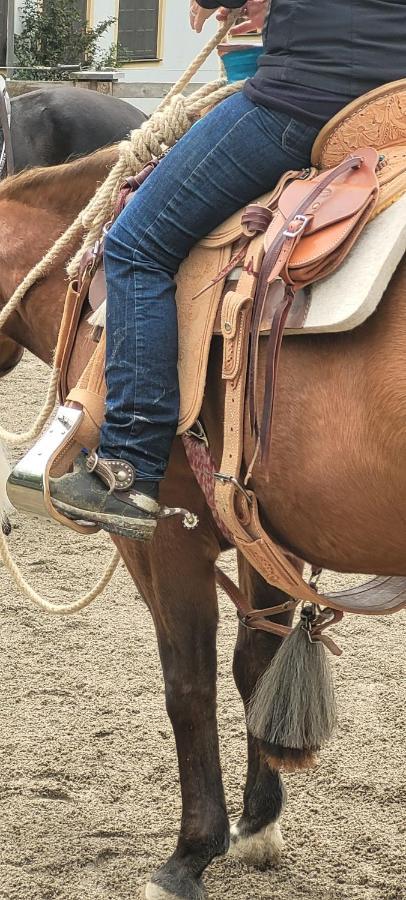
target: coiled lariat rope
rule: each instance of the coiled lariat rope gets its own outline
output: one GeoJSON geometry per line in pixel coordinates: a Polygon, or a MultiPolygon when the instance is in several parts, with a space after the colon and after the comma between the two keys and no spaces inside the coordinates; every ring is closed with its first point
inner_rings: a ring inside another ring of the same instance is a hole
{"type": "MultiPolygon", "coordinates": [[[[68,228],[57,240],[40,261],[25,277],[8,302],[0,313],[0,331],[10,316],[17,308],[30,288],[40,279],[45,277],[71,244],[85,230],[85,237],[81,247],[67,266],[68,277],[74,278],[77,274],[84,251],[93,246],[102,233],[103,226],[110,217],[122,183],[128,175],[137,175],[152,157],[159,157],[164,151],[172,146],[185,134],[204,111],[241,89],[243,82],[228,84],[223,79],[204,85],[187,98],[180,93],[226,35],[238,13],[234,11],[192,62],[149,119],[132,132],[129,139],[119,144],[119,159],[93,197],[68,228]]],[[[5,444],[19,446],[37,438],[51,414],[56,403],[59,371],[53,367],[44,404],[31,428],[23,433],[10,432],[0,427],[0,440],[5,444]]]]}
{"type": "MultiPolygon", "coordinates": [[[[119,144],[119,159],[94,196],[69,227],[57,240],[41,260],[25,277],[0,314],[0,331],[10,316],[17,308],[30,288],[40,279],[46,276],[62,255],[84,230],[85,237],[81,247],[67,267],[68,277],[75,278],[84,251],[93,246],[101,235],[104,224],[109,220],[117,198],[121,184],[128,176],[138,174],[152,157],[158,157],[184,135],[203,112],[241,89],[243,82],[227,84],[224,78],[204,85],[187,98],[180,94],[212,52],[225,37],[241,10],[232,12],[224,23],[192,62],[149,119],[132,132],[129,139],[119,144]]],[[[99,581],[91,590],[81,597],[66,604],[59,604],[48,600],[36,592],[23,576],[12,557],[0,522],[0,558],[22,593],[44,611],[61,616],[74,614],[83,609],[101,594],[111,579],[121,559],[119,551],[115,550],[99,581]]],[[[53,366],[44,405],[30,429],[22,433],[9,432],[0,426],[0,441],[18,446],[36,439],[51,415],[56,403],[59,378],[59,370],[53,366]]]]}

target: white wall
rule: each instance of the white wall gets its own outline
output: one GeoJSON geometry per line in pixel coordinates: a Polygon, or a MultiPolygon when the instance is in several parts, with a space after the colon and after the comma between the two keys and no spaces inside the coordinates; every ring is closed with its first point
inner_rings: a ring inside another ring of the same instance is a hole
{"type": "MultiPolygon", "coordinates": [[[[163,33],[161,41],[162,58],[161,62],[138,63],[126,66],[120,70],[120,79],[131,82],[161,83],[170,82],[175,82],[216,29],[215,17],[205,25],[203,34],[197,36],[191,29],[189,23],[189,0],[160,0],[163,4],[163,33]]],[[[116,0],[94,0],[94,24],[109,16],[117,15],[116,10],[116,0]]],[[[209,81],[217,78],[219,70],[218,56],[214,53],[201,69],[194,80],[201,82],[209,81]]],[[[114,26],[104,38],[104,46],[108,47],[114,39],[115,31],[114,26]]]]}
{"type": "MultiPolygon", "coordinates": [[[[161,0],[163,7],[163,31],[159,50],[162,54],[162,61],[130,64],[119,70],[119,80],[151,84],[156,83],[174,83],[217,28],[215,17],[207,22],[202,35],[196,35],[191,29],[189,23],[189,0],[161,0]]],[[[118,0],[94,0],[89,6],[91,13],[90,25],[94,25],[109,17],[117,17],[118,7],[118,0]]],[[[219,73],[218,55],[214,52],[193,80],[201,83],[216,79],[219,73]]],[[[158,100],[133,97],[132,102],[147,113],[151,112],[157,104],[158,100]]],[[[100,47],[107,50],[116,39],[117,27],[114,23],[100,41],[100,47]]],[[[19,30],[19,16],[18,9],[23,0],[15,0],[16,20],[16,31],[19,30]]]]}

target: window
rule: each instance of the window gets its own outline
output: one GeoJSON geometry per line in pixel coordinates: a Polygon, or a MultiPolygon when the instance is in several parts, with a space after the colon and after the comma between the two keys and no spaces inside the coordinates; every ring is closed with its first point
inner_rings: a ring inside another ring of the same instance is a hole
{"type": "Polygon", "coordinates": [[[83,22],[86,22],[88,17],[87,14],[87,0],[77,0],[76,5],[79,12],[81,16],[83,22]]]}
{"type": "Polygon", "coordinates": [[[158,51],[157,45],[159,13],[159,0],[120,0],[118,22],[118,32],[119,54],[120,61],[127,62],[146,59],[156,59],[158,51]]]}

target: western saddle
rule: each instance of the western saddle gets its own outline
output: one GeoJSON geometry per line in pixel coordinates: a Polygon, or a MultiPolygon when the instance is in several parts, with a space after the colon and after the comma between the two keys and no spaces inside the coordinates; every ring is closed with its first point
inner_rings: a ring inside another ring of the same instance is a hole
{"type": "MultiPolygon", "coordinates": [[[[293,598],[275,609],[260,612],[250,609],[237,588],[218,572],[218,580],[233,598],[246,625],[283,634],[290,629],[270,622],[265,616],[290,609],[302,600],[329,608],[320,614],[314,636],[328,644],[322,630],[345,611],[372,614],[395,611],[406,605],[406,578],[375,579],[368,588],[320,597],[313,583],[305,583],[291,557],[262,529],[256,496],[248,487],[252,466],[259,453],[264,460],[269,452],[280,347],[287,322],[292,328],[303,320],[309,298],[306,287],[338,268],[367,223],[406,192],[406,79],[384,86],[351,103],[323,128],[313,148],[311,169],[286,173],[274,190],[228,220],[199,243],[181,267],[177,279],[181,405],[178,434],[186,435],[200,415],[212,334],[221,334],[223,341],[223,379],[225,383],[224,442],[220,473],[215,473],[214,513],[223,530],[264,579],[293,598]],[[268,334],[265,396],[261,412],[257,407],[256,376],[259,335],[268,334]],[[255,456],[241,483],[244,423],[247,414],[256,439],[255,456]]],[[[48,477],[65,473],[82,448],[97,448],[99,430],[104,414],[105,392],[104,374],[105,336],[100,308],[105,295],[101,246],[84,257],[79,277],[68,289],[56,353],[56,363],[60,371],[60,407],[54,427],[54,443],[41,478],[43,509],[39,511],[84,534],[96,530],[92,527],[66,519],[53,508],[48,488],[48,477]],[[74,373],[83,368],[79,381],[74,373]]],[[[143,173],[123,185],[118,212],[157,163],[153,161],[143,173]]],[[[28,507],[22,498],[20,466],[12,472],[10,494],[13,504],[28,507]]],[[[32,463],[39,446],[30,451],[32,463]]]]}

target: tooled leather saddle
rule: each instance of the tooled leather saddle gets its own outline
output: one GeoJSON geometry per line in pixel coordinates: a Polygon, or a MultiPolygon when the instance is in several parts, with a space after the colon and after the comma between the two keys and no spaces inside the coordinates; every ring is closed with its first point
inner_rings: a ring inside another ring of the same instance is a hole
{"type": "MultiPolygon", "coordinates": [[[[381,107],[406,106],[406,81],[371,94],[341,114],[333,127],[326,126],[316,143],[312,161],[319,166],[300,173],[287,172],[274,191],[218,228],[195,248],[179,272],[177,287],[180,339],[180,374],[182,405],[178,433],[184,433],[196,419],[201,407],[210,341],[217,324],[224,342],[223,375],[226,387],[223,459],[214,494],[218,516],[235,544],[265,579],[295,599],[320,603],[320,596],[303,580],[285,554],[262,529],[255,496],[239,484],[247,383],[249,420],[258,442],[256,452],[266,456],[269,450],[279,353],[284,329],[290,317],[300,315],[296,304],[300,292],[306,303],[305,288],[338,267],[371,217],[402,194],[406,187],[406,160],[395,128],[393,143],[386,146],[377,127],[374,142],[364,147],[352,146],[358,134],[353,122],[370,110],[373,119],[381,117],[381,107]],[[259,335],[268,333],[266,392],[261,411],[257,409],[256,374],[259,335]],[[324,165],[333,149],[336,155],[339,135],[347,134],[347,153],[333,165],[324,165]],[[237,284],[227,281],[238,264],[241,268],[237,284]],[[283,292],[273,296],[272,288],[283,283],[283,292]],[[197,365],[201,377],[190,377],[197,365]]],[[[61,446],[50,462],[47,475],[64,472],[82,447],[97,447],[99,428],[103,418],[105,393],[104,378],[105,336],[99,323],[91,338],[86,316],[93,278],[98,271],[99,298],[104,295],[100,247],[84,260],[79,282],[69,287],[56,355],[57,364],[61,371],[60,391],[62,403],[77,405],[84,412],[66,446],[61,446]],[[78,358],[77,334],[86,335],[88,363],[77,383],[71,387],[78,358]]],[[[363,612],[395,611],[406,602],[402,590],[372,605],[363,604],[363,612]]],[[[350,600],[344,605],[328,598],[330,608],[355,610],[350,600]]],[[[124,187],[123,201],[137,185],[139,178],[124,187]]],[[[57,514],[53,515],[70,527],[77,527],[70,521],[57,514]]],[[[406,144],[406,126],[401,139],[406,144]]]]}

